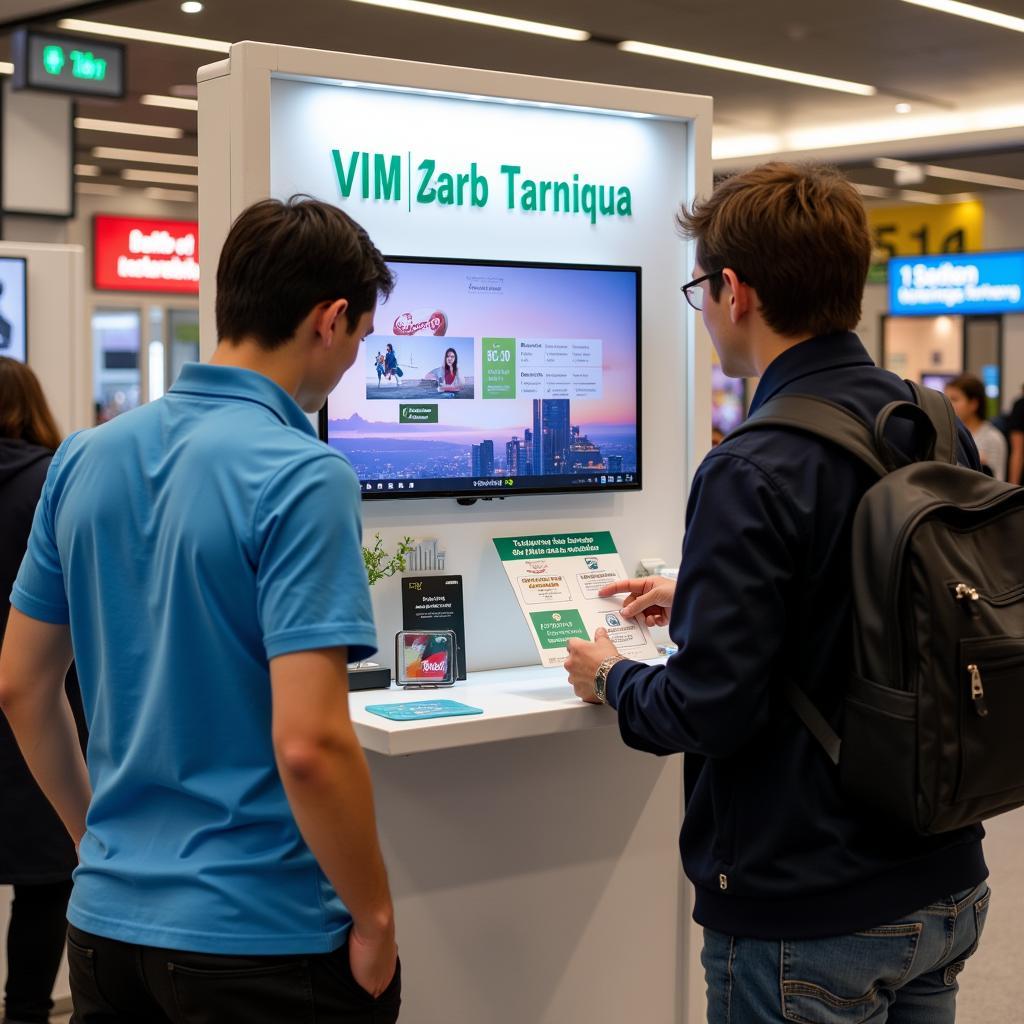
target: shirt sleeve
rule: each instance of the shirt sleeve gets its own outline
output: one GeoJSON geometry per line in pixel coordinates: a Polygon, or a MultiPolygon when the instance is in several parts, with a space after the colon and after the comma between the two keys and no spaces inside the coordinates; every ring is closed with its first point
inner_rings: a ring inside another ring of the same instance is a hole
{"type": "Polygon", "coordinates": [[[620,730],[627,745],[656,754],[683,752],[716,757],[729,757],[767,723],[772,703],[772,681],[778,677],[778,659],[787,630],[786,609],[797,562],[798,532],[784,496],[761,469],[742,456],[723,452],[705,460],[698,472],[689,503],[682,562],[671,614],[670,634],[679,649],[664,666],[649,666],[627,661],[612,667],[607,688],[608,702],[618,710],[620,730]]]}
{"type": "Polygon", "coordinates": [[[349,662],[365,659],[377,651],[377,641],[363,556],[359,484],[349,464],[332,453],[326,452],[311,459],[298,460],[272,478],[257,505],[254,529],[257,558],[257,609],[267,659],[303,650],[347,646],[349,662]]]}
{"type": "Polygon", "coordinates": [[[10,603],[24,614],[37,620],[58,625],[69,624],[70,616],[64,575],[56,537],[54,486],[64,451],[72,438],[68,438],[63,443],[51,461],[41,495],[36,507],[27,548],[10,596],[10,603]]]}

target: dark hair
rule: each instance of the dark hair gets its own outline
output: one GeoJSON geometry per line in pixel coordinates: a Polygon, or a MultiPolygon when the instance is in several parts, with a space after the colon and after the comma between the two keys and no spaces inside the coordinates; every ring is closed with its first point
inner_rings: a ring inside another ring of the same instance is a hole
{"type": "Polygon", "coordinates": [[[37,377],[27,365],[7,357],[0,357],[0,437],[21,440],[55,451],[61,443],[60,433],[37,377]]]}
{"type": "Polygon", "coordinates": [[[983,382],[976,376],[972,374],[962,374],[947,383],[946,388],[955,388],[961,391],[969,402],[976,401],[976,415],[981,420],[986,420],[986,394],[983,382]]]}
{"type": "MultiPolygon", "coordinates": [[[[770,162],[722,181],[707,199],[695,202],[692,210],[681,209],[676,219],[684,235],[697,241],[697,259],[705,274],[730,268],[757,292],[765,322],[776,332],[787,337],[816,335],[854,328],[860,320],[863,292],[871,256],[871,240],[863,203],[854,186],[837,170],[823,165],[770,162]]],[[[708,282],[713,299],[718,302],[725,281],[719,274],[708,282]]]]}
{"type": "Polygon", "coordinates": [[[452,347],[450,347],[445,350],[442,369],[446,374],[447,370],[447,355],[450,351],[454,355],[455,359],[452,369],[453,374],[458,375],[458,352],[452,347]]]}
{"type": "Polygon", "coordinates": [[[216,320],[219,339],[237,340],[250,335],[265,349],[274,349],[293,336],[301,321],[320,303],[348,299],[346,316],[350,330],[355,328],[361,316],[373,308],[379,295],[389,296],[394,285],[393,275],[364,229],[338,207],[306,197],[293,197],[286,203],[271,198],[257,203],[242,212],[232,226],[222,249],[217,271],[216,320]]]}

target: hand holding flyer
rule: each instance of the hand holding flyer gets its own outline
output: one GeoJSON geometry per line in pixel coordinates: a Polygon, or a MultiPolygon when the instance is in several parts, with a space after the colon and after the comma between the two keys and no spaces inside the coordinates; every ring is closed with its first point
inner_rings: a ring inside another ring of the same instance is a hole
{"type": "Polygon", "coordinates": [[[625,577],[623,564],[610,533],[605,531],[554,534],[494,539],[495,546],[532,633],[544,666],[560,666],[566,657],[568,641],[575,637],[591,641],[597,629],[602,627],[623,656],[640,660],[657,657],[658,653],[641,616],[636,622],[622,616],[620,599],[600,596],[602,589],[625,577]]]}

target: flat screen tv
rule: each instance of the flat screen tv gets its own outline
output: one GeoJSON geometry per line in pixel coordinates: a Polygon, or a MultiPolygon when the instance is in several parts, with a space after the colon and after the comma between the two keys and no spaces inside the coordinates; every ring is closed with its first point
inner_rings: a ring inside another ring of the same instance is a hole
{"type": "Polygon", "coordinates": [[[390,299],[376,308],[375,333],[365,338],[355,363],[331,395],[320,415],[320,437],[348,457],[359,476],[364,497],[373,499],[451,496],[461,499],[641,489],[640,342],[641,268],[402,257],[387,257],[397,282],[390,299]]]}
{"type": "Polygon", "coordinates": [[[27,362],[27,262],[25,258],[0,256],[0,356],[5,356],[21,362],[27,362]]]}

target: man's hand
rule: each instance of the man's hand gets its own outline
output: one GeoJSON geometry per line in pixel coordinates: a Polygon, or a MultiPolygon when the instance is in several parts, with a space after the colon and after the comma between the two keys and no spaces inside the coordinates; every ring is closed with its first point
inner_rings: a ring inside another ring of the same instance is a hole
{"type": "Polygon", "coordinates": [[[364,933],[354,923],[348,941],[350,964],[353,976],[357,983],[374,998],[379,998],[394,978],[397,962],[397,949],[393,921],[390,926],[371,934],[364,933]]]}
{"type": "Polygon", "coordinates": [[[676,586],[674,581],[658,576],[651,576],[617,581],[604,586],[597,595],[603,598],[621,594],[629,594],[621,610],[621,615],[628,619],[637,619],[649,626],[668,626],[676,586]]]}
{"type": "Polygon", "coordinates": [[[595,633],[595,638],[592,643],[575,638],[569,640],[567,647],[569,656],[563,664],[569,675],[569,681],[578,697],[589,703],[600,703],[595,694],[595,678],[598,668],[606,658],[618,656],[619,652],[608,636],[607,631],[600,627],[595,633]]]}

